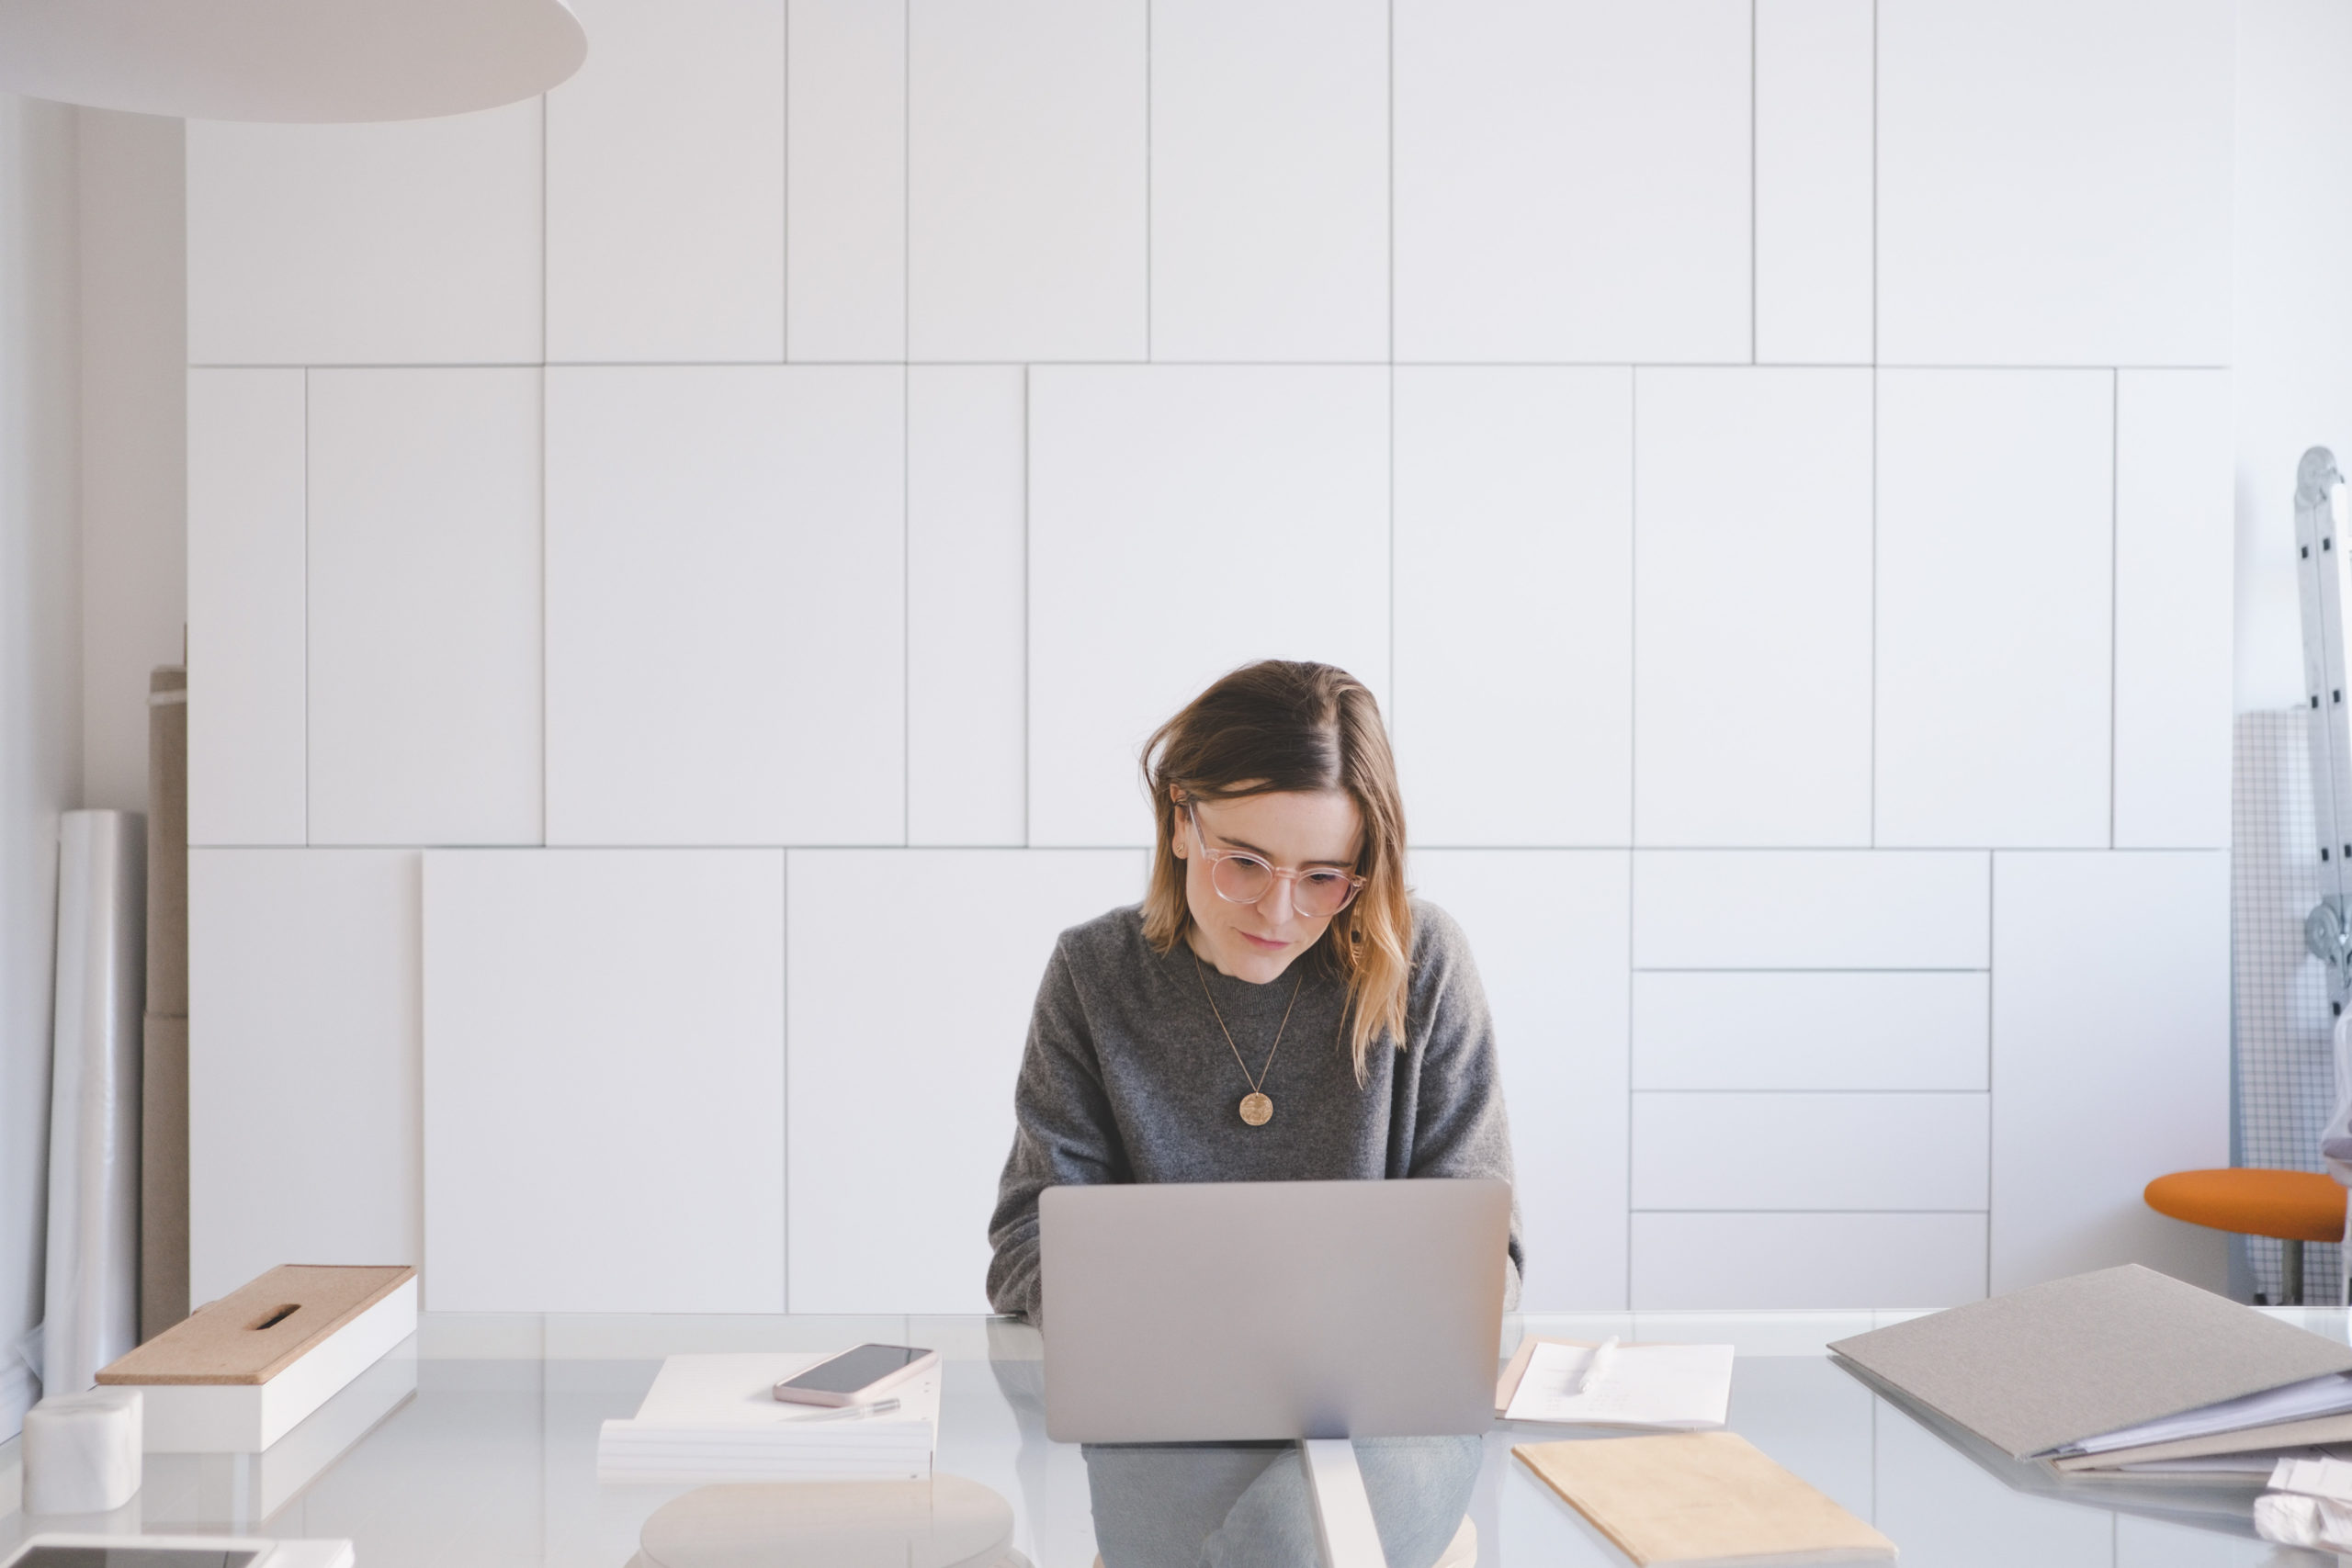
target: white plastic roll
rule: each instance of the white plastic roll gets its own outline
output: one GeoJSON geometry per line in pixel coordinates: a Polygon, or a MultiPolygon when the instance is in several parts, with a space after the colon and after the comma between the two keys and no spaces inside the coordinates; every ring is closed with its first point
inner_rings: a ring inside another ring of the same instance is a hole
{"type": "Polygon", "coordinates": [[[97,1371],[138,1343],[141,1032],[143,977],[143,822],[136,814],[83,809],[62,817],[49,1177],[43,1384],[47,1395],[74,1394],[93,1387],[97,1371]]]}

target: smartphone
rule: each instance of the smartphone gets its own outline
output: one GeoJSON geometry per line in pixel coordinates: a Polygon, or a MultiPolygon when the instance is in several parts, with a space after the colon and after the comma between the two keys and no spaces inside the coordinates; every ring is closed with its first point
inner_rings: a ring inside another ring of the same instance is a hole
{"type": "Polygon", "coordinates": [[[884,1391],[933,1367],[939,1359],[935,1350],[909,1347],[865,1343],[817,1364],[792,1378],[774,1384],[774,1397],[780,1401],[837,1407],[869,1403],[884,1391]]]}

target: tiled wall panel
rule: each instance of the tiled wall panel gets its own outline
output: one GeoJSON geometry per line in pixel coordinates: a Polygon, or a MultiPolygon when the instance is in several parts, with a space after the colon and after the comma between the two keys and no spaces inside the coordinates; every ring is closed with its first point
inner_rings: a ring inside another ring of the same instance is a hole
{"type": "Polygon", "coordinates": [[[2138,1260],[2218,1291],[2224,1286],[2224,1235],[2155,1214],[2141,1198],[2146,1181],[2171,1171],[2224,1166],[2230,1162],[2228,857],[2224,852],[2000,855],[1995,856],[1993,1073],[2000,1107],[1993,1127],[1992,1288],[1996,1292],[2107,1265],[2138,1260]]]}
{"type": "Polygon", "coordinates": [[[1634,1210],[1894,1211],[1984,1211],[1988,1096],[1965,1093],[1670,1093],[1644,1091],[1633,1095],[1632,1203],[1634,1210]]]}
{"type": "Polygon", "coordinates": [[[424,906],[424,1122],[426,1276],[440,1311],[775,1313],[784,1308],[784,857],[780,851],[438,851],[425,856],[424,906]]]}
{"type": "Polygon", "coordinates": [[[548,389],[548,835],[550,842],[579,844],[890,842],[904,841],[904,373],[895,367],[638,367],[549,371],[548,389]]]}
{"type": "Polygon", "coordinates": [[[2119,375],[2117,446],[2114,845],[2118,848],[2227,848],[2230,839],[2233,546],[2230,377],[2222,371],[2125,371],[2119,375]]]}
{"type": "Polygon", "coordinates": [[[1929,0],[1889,0],[1878,9],[1879,355],[1889,364],[2212,366],[2228,362],[2233,8],[2223,0],[1995,0],[1956,6],[1929,0]]]}
{"type": "Polygon", "coordinates": [[[187,576],[189,682],[188,831],[191,844],[299,844],[306,841],[305,374],[300,370],[191,370],[188,380],[187,576]]]}
{"type": "Polygon", "coordinates": [[[787,159],[786,337],[789,358],[799,361],[889,360],[904,356],[907,339],[907,8],[856,0],[789,0],[787,159]]]}
{"type": "Polygon", "coordinates": [[[782,0],[582,0],[578,14],[593,42],[584,65],[547,97],[547,355],[553,361],[776,361],[784,357],[785,19],[782,0]]]}
{"type": "Polygon", "coordinates": [[[1521,1307],[1532,1312],[1623,1306],[1626,1298],[1627,1121],[1626,990],[1628,858],[1623,852],[1426,850],[1415,850],[1409,863],[1414,890],[1455,919],[1470,943],[1493,1020],[1513,1144],[1514,1177],[1528,1260],[1521,1307]]]}
{"type": "Polygon", "coordinates": [[[789,859],[790,1308],[797,1313],[984,1313],[989,1214],[1014,1130],[1012,1094],[1035,998],[1059,931],[1141,897],[1146,860],[1133,850],[1023,852],[1019,851],[796,851],[789,859]],[[906,985],[903,950],[873,935],[920,912],[986,908],[988,919],[926,950],[924,984],[906,985]]]}
{"type": "Polygon", "coordinates": [[[221,1271],[347,1200],[371,1250],[422,1234],[437,1306],[881,1311],[975,1307],[1022,1027],[1053,931],[1136,894],[1146,832],[1136,754],[1152,729],[1223,671],[1267,655],[1340,663],[1380,695],[1402,770],[1417,884],[1468,931],[1495,1011],[1537,1310],[1937,1303],[2129,1255],[2206,1278],[2215,1245],[2143,1213],[2137,1187],[2159,1168],[2217,1161],[2226,817],[2229,12],[2221,0],[582,0],[592,60],[545,101],[404,126],[191,126],[188,137],[190,822],[212,981],[209,1134],[221,1271]],[[379,1188],[302,1145],[276,1199],[230,1148],[270,1075],[355,1112],[379,1188]],[[871,937],[934,904],[1001,915],[897,984],[871,937]],[[832,1106],[899,1099],[911,1137],[882,1142],[832,1106]]]}
{"type": "Polygon", "coordinates": [[[1871,841],[1871,374],[1860,370],[1640,370],[1634,378],[1634,837],[1641,845],[1866,845],[1871,841]]]}
{"type": "Polygon", "coordinates": [[[1989,960],[1989,866],[1986,855],[1946,852],[1640,852],[1634,857],[1633,960],[1641,969],[1982,969],[1989,960]]]}
{"type": "Polygon", "coordinates": [[[1759,1310],[1863,1303],[1943,1308],[1978,1299],[1984,1294],[1986,1216],[1979,1213],[1645,1213],[1633,1217],[1632,1305],[1636,1309],[1759,1310]]]}
{"type": "Polygon", "coordinates": [[[1632,399],[1624,369],[1442,368],[1398,370],[1395,389],[1394,594],[1396,693],[1389,715],[1416,841],[1442,845],[1621,845],[1628,842],[1632,697],[1632,399]]]}
{"type": "Polygon", "coordinates": [[[1750,358],[1750,6],[1737,0],[1669,0],[1629,7],[1600,0],[1400,0],[1394,9],[1396,353],[1411,361],[1742,362],[1750,358]]]}
{"type": "Polygon", "coordinates": [[[536,99],[475,114],[385,124],[293,125],[191,120],[187,137],[188,353],[191,365],[522,363],[538,360],[542,346],[541,107],[536,99]]]}
{"type": "Polygon", "coordinates": [[[1984,1090],[1988,1089],[1990,976],[1972,972],[1638,972],[1633,989],[1633,1086],[1645,1090],[1984,1090]]]}
{"type": "Polygon", "coordinates": [[[908,678],[908,839],[915,844],[1021,844],[1026,833],[1026,410],[1024,372],[1012,367],[915,367],[908,371],[907,535],[908,678]]]}
{"type": "Polygon", "coordinates": [[[312,371],[309,388],[309,824],[314,844],[537,843],[541,839],[540,370],[469,368],[312,371]]]}
{"type": "Polygon", "coordinates": [[[1388,685],[1388,375],[1383,369],[1150,367],[1147,368],[1036,368],[1030,373],[1030,626],[1029,842],[1045,846],[1144,843],[1150,827],[1140,795],[1136,755],[1152,730],[1218,674],[1265,657],[1320,660],[1348,670],[1384,698],[1388,685]],[[1144,626],[1180,628],[1175,635],[1137,635],[1144,626]]]}
{"type": "Polygon", "coordinates": [[[1388,8],[1384,0],[1313,0],[1273,6],[1245,0],[1157,6],[1150,17],[1151,356],[1157,360],[1316,361],[1385,360],[1388,343],[1388,8]]]}
{"type": "Polygon", "coordinates": [[[1898,846],[2105,847],[2109,841],[2114,378],[2109,371],[1883,371],[1878,378],[1876,843],[1898,846]]]}
{"type": "Polygon", "coordinates": [[[414,852],[195,848],[189,854],[189,1288],[195,1303],[210,1301],[285,1261],[361,1264],[423,1263],[420,1072],[419,857],[414,852]]]}
{"type": "Polygon", "coordinates": [[[1873,0],[1759,0],[1755,12],[1755,359],[1763,364],[1864,364],[1873,359],[1875,76],[1873,0]]]}
{"type": "Polygon", "coordinates": [[[908,313],[910,355],[919,360],[1101,360],[1143,358],[1147,331],[1147,0],[910,0],[908,313]]]}

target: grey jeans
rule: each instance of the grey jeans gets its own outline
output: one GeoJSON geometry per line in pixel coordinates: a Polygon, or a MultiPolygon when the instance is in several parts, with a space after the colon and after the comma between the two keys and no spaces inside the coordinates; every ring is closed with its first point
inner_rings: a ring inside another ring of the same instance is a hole
{"type": "MultiPolygon", "coordinates": [[[[1096,1541],[1105,1568],[1294,1568],[1320,1561],[1312,1499],[1295,1443],[1255,1444],[1089,1445],[1085,1448],[1096,1541]]],[[[1384,1551],[1391,1568],[1430,1568],[1450,1542],[1466,1512],[1482,1461],[1482,1445],[1476,1437],[1359,1438],[1354,1445],[1384,1551]]]]}

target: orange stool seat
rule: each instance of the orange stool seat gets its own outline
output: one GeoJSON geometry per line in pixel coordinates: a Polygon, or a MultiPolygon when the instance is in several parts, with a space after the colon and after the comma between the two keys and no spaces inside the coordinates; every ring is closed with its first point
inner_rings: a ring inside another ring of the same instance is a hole
{"type": "Polygon", "coordinates": [[[2298,1242],[2337,1242],[2346,1235],[2346,1189],[2325,1175],[2299,1171],[2251,1168],[2222,1168],[2175,1172],[2149,1182],[2143,1198],[2150,1208],[2168,1216],[2214,1229],[2298,1242]]]}

